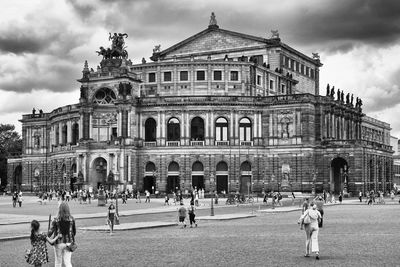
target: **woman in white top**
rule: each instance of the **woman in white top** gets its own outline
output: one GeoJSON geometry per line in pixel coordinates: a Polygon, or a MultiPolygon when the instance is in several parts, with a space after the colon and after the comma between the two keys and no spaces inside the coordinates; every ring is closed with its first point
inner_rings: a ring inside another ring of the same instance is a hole
{"type": "Polygon", "coordinates": [[[309,216],[310,218],[310,223],[305,225],[304,230],[305,228],[306,238],[306,252],[305,257],[309,257],[312,252],[316,252],[316,259],[319,259],[319,255],[318,234],[319,232],[318,221],[322,218],[320,213],[317,209],[316,205],[313,203],[311,203],[309,208],[304,214],[303,220],[305,216],[309,216]]]}

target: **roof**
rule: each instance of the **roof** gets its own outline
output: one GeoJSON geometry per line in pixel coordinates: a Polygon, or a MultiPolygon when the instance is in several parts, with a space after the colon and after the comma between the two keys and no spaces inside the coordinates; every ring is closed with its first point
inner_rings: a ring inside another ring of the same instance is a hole
{"type": "Polygon", "coordinates": [[[232,31],[219,28],[217,25],[210,25],[209,27],[202,31],[174,45],[162,51],[154,53],[150,58],[151,60],[156,61],[159,59],[161,59],[170,53],[178,49],[183,47],[193,41],[212,32],[219,32],[225,34],[242,38],[265,44],[267,48],[268,47],[281,47],[287,50],[308,61],[312,62],[318,66],[322,66],[321,62],[317,59],[312,58],[298,51],[286,44],[282,42],[280,38],[264,38],[232,31]]]}

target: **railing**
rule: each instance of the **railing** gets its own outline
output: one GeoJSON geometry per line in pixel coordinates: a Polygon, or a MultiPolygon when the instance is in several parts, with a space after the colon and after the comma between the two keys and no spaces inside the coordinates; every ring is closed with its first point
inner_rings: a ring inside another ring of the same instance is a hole
{"type": "Polygon", "coordinates": [[[204,141],[190,141],[190,145],[193,146],[204,146],[204,141]]]}
{"type": "Polygon", "coordinates": [[[150,142],[144,142],[144,147],[156,147],[156,142],[154,141],[150,142]]]}
{"type": "Polygon", "coordinates": [[[175,147],[180,146],[180,141],[167,141],[166,144],[168,147],[175,147]]]}
{"type": "Polygon", "coordinates": [[[218,146],[229,146],[229,141],[215,141],[215,145],[218,146]]]}
{"type": "Polygon", "coordinates": [[[240,146],[253,146],[253,142],[251,141],[240,141],[240,146]]]}

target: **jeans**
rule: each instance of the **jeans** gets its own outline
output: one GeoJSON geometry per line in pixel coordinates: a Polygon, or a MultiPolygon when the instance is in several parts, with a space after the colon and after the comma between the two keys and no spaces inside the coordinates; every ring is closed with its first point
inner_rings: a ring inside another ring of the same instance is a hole
{"type": "Polygon", "coordinates": [[[71,260],[72,252],[71,252],[67,249],[67,245],[71,244],[69,243],[59,243],[61,244],[56,244],[54,245],[55,259],[55,267],[61,267],[63,262],[65,267],[72,267],[71,260]]]}

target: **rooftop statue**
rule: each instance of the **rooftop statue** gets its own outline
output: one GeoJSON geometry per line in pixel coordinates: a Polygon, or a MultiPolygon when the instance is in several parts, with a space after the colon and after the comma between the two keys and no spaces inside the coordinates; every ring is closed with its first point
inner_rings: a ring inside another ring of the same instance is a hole
{"type": "Polygon", "coordinates": [[[320,59],[319,53],[312,53],[313,59],[318,60],[320,59]]]}
{"type": "Polygon", "coordinates": [[[279,38],[279,31],[277,30],[271,30],[272,35],[271,38],[279,38]]]}
{"type": "Polygon", "coordinates": [[[97,54],[103,56],[103,59],[122,58],[126,59],[128,57],[128,53],[126,50],[125,42],[124,38],[126,38],[129,36],[125,33],[114,33],[113,36],[110,32],[109,35],[109,41],[111,41],[111,48],[107,48],[107,49],[102,46],[98,49],[101,51],[96,51],[97,54]]]}
{"type": "Polygon", "coordinates": [[[155,47],[153,49],[153,54],[156,53],[160,52],[161,48],[161,47],[160,43],[159,45],[155,45],[155,47]]]}
{"type": "Polygon", "coordinates": [[[212,12],[210,17],[209,26],[213,26],[218,24],[217,23],[216,17],[214,12],[212,12]]]}

